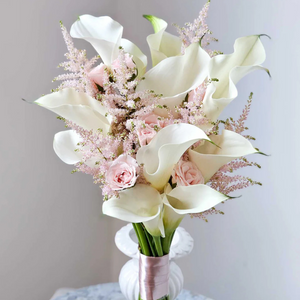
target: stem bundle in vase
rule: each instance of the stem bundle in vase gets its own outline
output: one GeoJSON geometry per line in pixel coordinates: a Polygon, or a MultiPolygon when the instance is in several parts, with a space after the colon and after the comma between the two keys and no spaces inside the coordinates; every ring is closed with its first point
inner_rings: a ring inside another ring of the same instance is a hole
{"type": "MultiPolygon", "coordinates": [[[[174,233],[186,214],[206,221],[210,214],[224,214],[214,207],[233,197],[231,192],[260,183],[233,172],[246,167],[261,167],[244,157],[251,154],[263,154],[251,144],[254,138],[249,135],[245,123],[249,113],[252,99],[251,94],[239,119],[219,118],[222,111],[238,95],[236,83],[247,74],[256,70],[269,71],[261,65],[265,59],[265,51],[259,34],[240,38],[235,41],[233,53],[225,55],[220,51],[211,49],[211,43],[217,41],[205,22],[210,3],[208,1],[195,20],[184,27],[177,26],[178,37],[167,32],[168,23],[158,17],[147,15],[143,16],[153,25],[154,32],[146,38],[151,51],[152,67],[147,67],[147,58],[135,44],[122,37],[124,27],[109,17],[80,16],[72,26],[69,34],[61,22],[61,27],[68,51],[66,55],[67,61],[60,64],[67,72],[54,78],[62,83],[51,93],[40,98],[35,103],[56,113],[68,129],[57,133],[54,138],[54,151],[64,163],[76,166],[72,173],[81,172],[92,175],[95,183],[103,189],[103,213],[107,215],[133,224],[139,243],[142,260],[140,271],[147,278],[140,278],[144,289],[158,291],[158,277],[148,279],[146,269],[153,267],[156,258],[162,265],[160,272],[167,266],[163,258],[169,254],[174,233]],[[88,60],[85,50],[75,49],[72,37],[86,40],[93,46],[98,55],[88,60]]],[[[170,299],[167,292],[160,299],[170,299]]],[[[166,271],[161,278],[168,276],[166,271]]]]}
{"type": "Polygon", "coordinates": [[[140,270],[143,269],[139,275],[139,282],[140,292],[139,299],[143,300],[147,298],[147,293],[150,293],[152,298],[154,299],[153,294],[155,287],[159,285],[162,292],[158,292],[162,294],[157,299],[165,300],[169,300],[168,290],[169,270],[169,256],[170,248],[173,236],[173,234],[166,236],[163,238],[160,236],[152,236],[147,230],[142,223],[133,223],[133,227],[138,238],[140,254],[147,257],[147,258],[140,257],[140,270]],[[157,269],[157,264],[161,262],[165,266],[164,271],[166,272],[162,275],[162,268],[157,269]],[[148,262],[148,268],[143,266],[143,260],[148,262]],[[154,280],[158,277],[160,277],[160,280],[159,284],[154,280]],[[167,290],[166,295],[164,291],[164,290],[167,290]],[[162,259],[160,258],[165,257],[162,259]]]}

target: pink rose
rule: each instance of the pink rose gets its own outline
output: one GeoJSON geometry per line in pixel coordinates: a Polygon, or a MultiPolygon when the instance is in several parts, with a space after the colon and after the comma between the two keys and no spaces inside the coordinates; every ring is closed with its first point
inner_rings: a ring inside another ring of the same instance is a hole
{"type": "Polygon", "coordinates": [[[159,126],[157,127],[163,128],[167,126],[168,124],[167,120],[165,120],[161,117],[157,115],[154,113],[148,113],[148,114],[141,116],[140,120],[141,119],[146,124],[147,124],[153,128],[155,127],[153,126],[159,126]]]}
{"type": "Polygon", "coordinates": [[[157,131],[155,127],[159,128],[163,128],[168,125],[168,122],[159,116],[154,113],[148,113],[148,114],[141,116],[140,119],[144,123],[145,127],[140,127],[137,131],[137,133],[139,140],[141,146],[144,146],[150,143],[150,142],[154,137],[157,133],[157,131]]]}
{"type": "Polygon", "coordinates": [[[195,164],[193,162],[180,160],[173,170],[172,175],[172,183],[177,183],[178,186],[186,186],[200,184],[204,184],[204,178],[202,174],[195,164]]]}
{"type": "Polygon", "coordinates": [[[131,187],[134,185],[137,179],[137,173],[139,172],[139,168],[137,163],[135,159],[128,155],[122,154],[116,159],[110,165],[106,175],[106,180],[112,190],[120,190],[131,187]]]}
{"type": "MultiPolygon", "coordinates": [[[[135,69],[136,67],[135,63],[133,61],[131,56],[127,53],[125,55],[125,62],[127,67],[131,69],[135,69]]],[[[120,63],[118,59],[117,59],[112,62],[112,67],[113,69],[117,69],[120,68],[120,63]]]]}
{"type": "Polygon", "coordinates": [[[153,139],[157,132],[149,125],[147,123],[144,128],[142,127],[140,127],[137,131],[138,138],[141,146],[144,146],[150,143],[151,140],[153,139]]]}
{"type": "Polygon", "coordinates": [[[107,66],[102,63],[101,64],[94,68],[89,72],[88,76],[90,79],[92,81],[102,87],[103,87],[104,83],[105,69],[107,66]]]}

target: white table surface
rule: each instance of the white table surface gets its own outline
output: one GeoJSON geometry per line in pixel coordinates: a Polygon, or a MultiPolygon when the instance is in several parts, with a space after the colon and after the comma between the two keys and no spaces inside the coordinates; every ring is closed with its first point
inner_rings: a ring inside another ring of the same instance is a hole
{"type": "MultiPolygon", "coordinates": [[[[86,287],[78,290],[67,288],[63,288],[58,290],[50,300],[126,300],[120,291],[119,284],[117,283],[107,283],[105,284],[101,284],[94,286],[86,287]]],[[[213,300],[201,295],[196,295],[184,289],[177,298],[176,300],[213,300]]]]}

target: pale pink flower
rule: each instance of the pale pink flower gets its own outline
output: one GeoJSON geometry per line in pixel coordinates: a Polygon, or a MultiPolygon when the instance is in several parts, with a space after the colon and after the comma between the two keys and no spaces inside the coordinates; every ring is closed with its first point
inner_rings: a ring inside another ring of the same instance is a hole
{"type": "Polygon", "coordinates": [[[104,84],[105,70],[108,67],[102,63],[101,64],[91,70],[88,74],[89,79],[98,85],[102,87],[103,87],[104,84]]]}
{"type": "Polygon", "coordinates": [[[157,132],[153,129],[150,125],[146,124],[145,127],[143,127],[141,126],[137,131],[137,133],[140,145],[143,146],[144,146],[150,143],[151,140],[153,139],[157,132]]]}
{"type": "Polygon", "coordinates": [[[153,128],[156,126],[163,128],[168,125],[167,120],[166,120],[152,112],[142,116],[141,117],[140,119],[147,125],[148,125],[153,128]]]}
{"type": "Polygon", "coordinates": [[[106,175],[106,181],[112,190],[120,190],[134,186],[137,179],[137,173],[139,172],[139,168],[137,163],[135,159],[128,155],[122,154],[110,164],[109,168],[106,175]]]}
{"type": "MultiPolygon", "coordinates": [[[[127,53],[123,56],[125,56],[125,61],[126,65],[129,69],[133,69],[137,67],[136,66],[132,59],[132,57],[127,53]]],[[[119,69],[121,66],[119,59],[117,59],[112,62],[112,69],[119,69]]]]}
{"type": "Polygon", "coordinates": [[[193,162],[180,160],[173,170],[172,175],[172,183],[177,183],[178,186],[186,186],[200,184],[204,184],[204,178],[202,174],[195,164],[193,162]]]}

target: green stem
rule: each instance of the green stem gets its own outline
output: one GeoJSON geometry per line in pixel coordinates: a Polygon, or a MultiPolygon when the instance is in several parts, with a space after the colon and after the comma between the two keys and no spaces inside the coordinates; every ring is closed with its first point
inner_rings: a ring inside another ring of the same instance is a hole
{"type": "Polygon", "coordinates": [[[161,240],[160,236],[153,236],[153,239],[155,244],[156,250],[158,254],[159,258],[160,257],[164,255],[162,246],[161,241],[161,240]]]}
{"type": "Polygon", "coordinates": [[[156,251],[153,239],[153,236],[150,235],[146,228],[144,228],[144,231],[150,247],[151,248],[152,256],[155,257],[157,256],[157,251],[156,251]]]}
{"type": "Polygon", "coordinates": [[[139,241],[143,254],[147,256],[151,256],[151,254],[147,239],[145,233],[141,224],[142,223],[135,223],[135,226],[138,233],[139,241]]]}
{"type": "Polygon", "coordinates": [[[175,231],[171,231],[173,232],[166,233],[165,239],[164,237],[162,240],[162,244],[163,252],[164,254],[168,254],[170,251],[170,249],[172,241],[175,231]]]}

